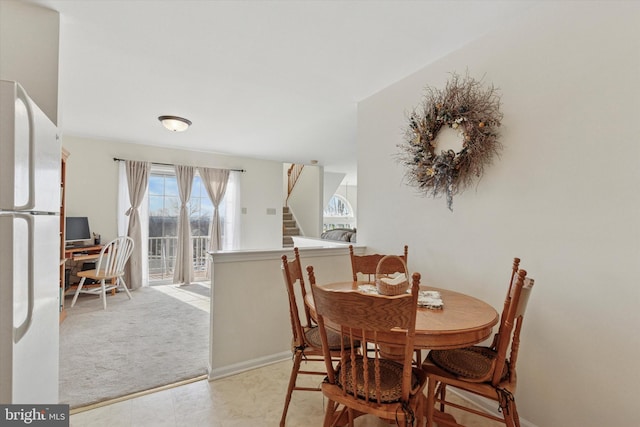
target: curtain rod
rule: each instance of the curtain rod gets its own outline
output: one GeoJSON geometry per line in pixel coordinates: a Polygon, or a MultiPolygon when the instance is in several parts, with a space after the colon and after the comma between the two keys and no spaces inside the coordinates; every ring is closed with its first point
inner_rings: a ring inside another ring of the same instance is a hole
{"type": "MultiPolygon", "coordinates": [[[[169,166],[175,166],[175,164],[166,163],[154,162],[149,162],[154,165],[169,166]]],[[[231,171],[240,172],[244,173],[247,170],[241,169],[237,169],[219,168],[215,168],[218,169],[227,169],[231,171]]],[[[126,161],[126,159],[123,159],[114,157],[113,160],[116,161],[126,161]]]]}

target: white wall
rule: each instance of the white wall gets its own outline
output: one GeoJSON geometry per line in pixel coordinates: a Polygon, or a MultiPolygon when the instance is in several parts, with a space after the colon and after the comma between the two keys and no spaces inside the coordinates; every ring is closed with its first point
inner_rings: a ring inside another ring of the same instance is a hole
{"type": "MultiPolygon", "coordinates": [[[[211,301],[210,356],[209,378],[218,378],[279,360],[290,359],[292,332],[288,308],[288,298],[281,270],[281,255],[286,255],[289,260],[293,259],[293,250],[280,249],[265,251],[221,252],[213,254],[213,269],[211,301]]],[[[351,278],[351,269],[348,246],[330,243],[325,241],[325,248],[302,247],[299,251],[306,281],[306,266],[313,265],[318,284],[345,280],[351,278]]],[[[356,254],[363,254],[365,248],[355,247],[356,254]]]]}
{"type": "Polygon", "coordinates": [[[525,18],[511,22],[359,103],[358,122],[358,241],[374,251],[393,251],[405,243],[409,245],[409,269],[422,273],[426,283],[469,293],[501,308],[512,258],[518,256],[536,283],[524,325],[518,369],[518,403],[520,416],[540,427],[640,426],[636,400],[640,374],[637,364],[640,353],[640,225],[640,119],[640,2],[543,2],[525,18]],[[402,183],[404,168],[392,160],[400,140],[398,129],[406,128],[406,114],[421,103],[424,85],[443,88],[451,71],[463,75],[468,68],[471,75],[501,88],[504,118],[501,130],[504,151],[476,185],[454,198],[453,213],[447,210],[445,198],[431,199],[402,183]]]}
{"type": "Polygon", "coordinates": [[[303,236],[310,237],[320,237],[322,229],[322,208],[323,186],[323,168],[319,166],[309,165],[305,165],[292,191],[288,201],[288,205],[295,218],[303,236]]]}
{"type": "Polygon", "coordinates": [[[323,178],[323,190],[322,209],[324,210],[327,206],[330,200],[339,188],[346,175],[345,173],[326,172],[325,170],[323,178]]]}
{"type": "Polygon", "coordinates": [[[6,80],[14,80],[19,82],[25,89],[30,96],[49,118],[52,122],[59,124],[60,120],[58,111],[59,29],[59,12],[22,2],[4,0],[0,2],[0,78],[6,80]]]}
{"type": "Polygon", "coordinates": [[[101,234],[105,241],[117,236],[116,211],[118,188],[118,163],[113,160],[114,157],[133,160],[146,160],[154,162],[237,169],[245,169],[241,179],[241,191],[242,207],[246,209],[246,213],[241,215],[242,219],[241,240],[242,248],[253,249],[275,248],[282,246],[282,217],[281,213],[282,187],[282,165],[278,162],[260,160],[209,153],[162,148],[152,146],[65,136],[62,145],[71,152],[67,164],[67,176],[66,211],[68,216],[88,216],[92,231],[101,234]],[[267,209],[276,209],[277,215],[267,215],[267,209]]]}

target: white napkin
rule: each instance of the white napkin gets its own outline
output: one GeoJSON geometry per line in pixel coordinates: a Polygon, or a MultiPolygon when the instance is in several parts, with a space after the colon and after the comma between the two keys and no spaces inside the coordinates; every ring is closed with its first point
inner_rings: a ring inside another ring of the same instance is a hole
{"type": "Polygon", "coordinates": [[[363,284],[358,286],[358,291],[367,294],[378,294],[377,287],[374,285],[363,284]]]}
{"type": "Polygon", "coordinates": [[[389,285],[397,285],[406,281],[407,281],[406,274],[402,273],[394,277],[383,277],[379,280],[389,285]]]}
{"type": "Polygon", "coordinates": [[[420,290],[418,297],[418,306],[433,309],[443,309],[443,302],[440,293],[437,291],[426,291],[420,290]]]}
{"type": "MultiPolygon", "coordinates": [[[[418,296],[418,306],[427,308],[432,309],[443,309],[443,302],[440,293],[437,291],[432,291],[420,290],[418,296]]],[[[363,293],[370,294],[378,294],[377,287],[374,285],[367,284],[363,284],[358,286],[358,291],[363,293]]],[[[408,293],[412,292],[410,288],[407,292],[408,293]]]]}

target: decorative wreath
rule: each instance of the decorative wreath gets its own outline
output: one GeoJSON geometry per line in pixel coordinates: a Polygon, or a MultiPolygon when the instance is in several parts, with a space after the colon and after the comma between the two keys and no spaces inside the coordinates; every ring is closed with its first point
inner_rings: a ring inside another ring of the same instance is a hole
{"type": "Polygon", "coordinates": [[[408,117],[409,124],[405,136],[405,142],[398,146],[403,150],[400,159],[408,169],[406,176],[409,185],[413,185],[429,196],[435,197],[446,194],[448,208],[452,211],[453,195],[462,191],[477,178],[482,176],[485,166],[490,164],[494,156],[498,154],[502,147],[499,141],[497,129],[500,125],[503,117],[499,110],[500,98],[492,85],[484,89],[479,81],[475,80],[467,75],[463,80],[453,73],[444,90],[437,90],[427,85],[421,111],[414,110],[408,117]],[[457,152],[450,150],[436,152],[438,134],[444,126],[459,130],[462,140],[462,149],[457,152]]]}

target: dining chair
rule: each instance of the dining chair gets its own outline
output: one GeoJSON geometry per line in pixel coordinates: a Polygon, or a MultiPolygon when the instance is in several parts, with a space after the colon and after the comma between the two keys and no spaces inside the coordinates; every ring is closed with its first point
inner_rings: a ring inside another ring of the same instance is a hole
{"type": "Polygon", "coordinates": [[[311,287],[321,336],[324,348],[327,377],[322,385],[322,393],[327,399],[324,427],[347,424],[352,426],[355,418],[364,414],[371,414],[388,422],[404,426],[412,425],[416,420],[419,426],[424,418],[426,374],[419,367],[415,367],[412,362],[415,336],[415,327],[420,277],[420,273],[413,273],[411,293],[393,296],[388,296],[350,291],[346,292],[327,289],[312,283],[311,287]],[[341,347],[339,361],[331,360],[327,347],[329,330],[335,330],[348,337],[351,342],[360,339],[363,347],[367,346],[368,352],[358,352],[353,348],[341,347]],[[390,345],[402,348],[402,361],[386,359],[380,355],[381,348],[390,345]]]}
{"type": "Polygon", "coordinates": [[[134,242],[129,236],[121,236],[107,243],[101,250],[94,269],[77,272],[77,276],[81,277],[70,307],[74,306],[80,293],[95,294],[99,295],[102,299],[103,307],[106,311],[106,292],[121,287],[123,288],[130,300],[132,297],[123,278],[125,266],[133,250],[134,242]],[[100,286],[82,288],[87,278],[100,282],[100,286]],[[107,279],[110,283],[106,284],[107,279]]]}
{"type": "MultiPolygon", "coordinates": [[[[293,391],[320,391],[320,380],[317,387],[297,386],[297,378],[299,374],[314,376],[327,376],[323,365],[321,370],[301,370],[302,361],[309,362],[324,362],[324,354],[318,326],[311,316],[309,308],[304,302],[307,292],[300,260],[299,249],[294,247],[294,260],[289,261],[285,255],[282,256],[282,270],[287,292],[289,309],[292,331],[292,342],[291,347],[293,355],[293,365],[288,386],[285,402],[279,426],[284,426],[293,391]],[[300,310],[300,304],[305,308],[300,310]]],[[[340,334],[336,333],[328,333],[329,354],[338,357],[342,341],[340,334]]],[[[310,281],[315,282],[313,267],[309,266],[310,281]]],[[[354,343],[355,348],[360,343],[354,343]]]]}
{"type": "MultiPolygon", "coordinates": [[[[454,407],[468,412],[504,423],[507,427],[519,427],[520,423],[515,400],[515,394],[517,382],[516,366],[520,344],[520,335],[525,311],[534,282],[532,278],[527,277],[527,272],[521,269],[513,272],[507,293],[498,331],[491,345],[487,347],[475,346],[458,349],[430,351],[422,366],[428,377],[427,402],[427,425],[432,426],[440,421],[451,420],[451,416],[444,413],[446,406],[454,407]],[[446,386],[449,386],[496,401],[502,414],[502,418],[466,406],[455,404],[446,400],[446,386]],[[439,411],[435,411],[435,403],[440,403],[439,411]]],[[[516,258],[513,265],[514,270],[518,267],[520,260],[516,258]]]]}
{"type": "MultiPolygon", "coordinates": [[[[366,280],[372,282],[372,277],[375,277],[377,267],[379,262],[385,255],[378,254],[362,255],[355,255],[353,245],[349,245],[349,250],[351,261],[353,281],[359,280],[359,277],[366,277],[366,280]]],[[[380,274],[387,274],[401,273],[405,271],[404,267],[401,261],[397,259],[390,259],[381,266],[380,274]]],[[[404,254],[398,256],[407,264],[408,246],[404,245],[404,254]]]]}
{"type": "MultiPolygon", "coordinates": [[[[349,245],[349,251],[352,269],[353,281],[357,281],[362,278],[369,282],[373,282],[379,263],[386,255],[381,254],[359,255],[355,255],[353,245],[349,245]]],[[[388,258],[380,267],[379,273],[386,275],[405,272],[405,268],[402,262],[407,263],[408,251],[408,246],[405,244],[403,254],[398,258],[388,258]]],[[[422,361],[422,353],[420,349],[415,349],[415,364],[419,366],[422,361]]]]}

